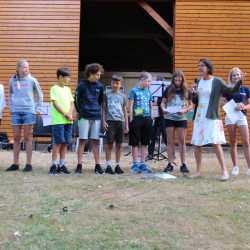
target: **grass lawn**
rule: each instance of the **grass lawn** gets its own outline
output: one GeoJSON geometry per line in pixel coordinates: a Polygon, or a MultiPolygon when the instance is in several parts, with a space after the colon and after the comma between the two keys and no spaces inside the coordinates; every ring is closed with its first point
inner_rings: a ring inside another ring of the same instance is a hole
{"type": "MultiPolygon", "coordinates": [[[[250,177],[247,179],[245,162],[241,152],[240,157],[241,175],[226,182],[220,182],[216,180],[219,170],[215,155],[207,150],[203,160],[205,177],[198,179],[192,179],[180,177],[173,181],[145,180],[138,175],[132,176],[129,172],[130,155],[122,160],[126,174],[122,176],[97,176],[93,174],[93,163],[87,158],[86,170],[83,175],[56,176],[52,177],[47,174],[51,156],[50,153],[34,152],[34,172],[25,174],[20,171],[15,173],[7,173],[3,170],[8,166],[12,158],[12,152],[1,151],[0,176],[0,249],[33,249],[65,250],[86,249],[102,250],[137,249],[149,250],[166,249],[208,249],[217,250],[226,249],[243,250],[250,249],[250,177]]],[[[151,166],[156,170],[162,170],[166,164],[165,160],[160,162],[151,162],[151,166]]],[[[68,165],[70,169],[75,168],[76,160],[75,155],[71,153],[68,159],[68,165]]],[[[194,172],[194,161],[192,151],[188,151],[188,164],[194,172]]],[[[227,166],[231,166],[229,154],[226,153],[227,166]]],[[[177,170],[175,174],[179,175],[177,170]]]]}

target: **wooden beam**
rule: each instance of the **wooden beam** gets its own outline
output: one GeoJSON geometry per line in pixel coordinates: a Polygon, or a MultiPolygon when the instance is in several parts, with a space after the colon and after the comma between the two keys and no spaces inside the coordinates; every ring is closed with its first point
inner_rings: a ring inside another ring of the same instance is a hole
{"type": "Polygon", "coordinates": [[[144,33],[140,34],[136,33],[91,33],[83,33],[82,36],[83,39],[97,39],[101,38],[106,39],[144,39],[146,40],[161,39],[165,38],[163,34],[151,33],[144,33]]]}
{"type": "Polygon", "coordinates": [[[137,1],[140,6],[157,22],[172,38],[174,37],[174,33],[173,29],[158,13],[147,3],[143,0],[139,0],[137,1]]]}
{"type": "Polygon", "coordinates": [[[162,40],[157,38],[154,38],[154,40],[163,51],[167,54],[171,53],[170,52],[170,50],[162,40]]]}

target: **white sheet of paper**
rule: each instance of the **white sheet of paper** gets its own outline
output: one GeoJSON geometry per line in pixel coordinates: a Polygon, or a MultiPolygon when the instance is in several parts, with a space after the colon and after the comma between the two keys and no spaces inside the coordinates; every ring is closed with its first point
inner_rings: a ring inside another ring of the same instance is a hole
{"type": "Polygon", "coordinates": [[[166,112],[174,114],[180,112],[182,108],[183,107],[175,106],[170,106],[165,109],[166,112]]]}
{"type": "Polygon", "coordinates": [[[176,176],[165,173],[155,173],[155,176],[161,179],[176,179],[177,177],[176,176]]]}
{"type": "Polygon", "coordinates": [[[39,113],[42,115],[48,115],[51,107],[50,108],[50,103],[46,102],[44,102],[39,108],[39,113]]]}
{"type": "Polygon", "coordinates": [[[52,125],[51,109],[51,107],[50,103],[44,103],[42,107],[42,111],[44,112],[41,112],[42,122],[43,120],[43,126],[48,126],[52,125]]]}
{"type": "Polygon", "coordinates": [[[160,116],[159,113],[159,107],[157,106],[153,106],[151,110],[151,112],[152,118],[156,118],[160,116]]]}
{"type": "Polygon", "coordinates": [[[168,180],[172,180],[177,178],[176,176],[165,173],[151,173],[147,174],[144,174],[140,177],[143,179],[157,179],[168,180]]]}
{"type": "Polygon", "coordinates": [[[51,115],[42,115],[43,126],[46,127],[44,126],[48,126],[52,125],[52,120],[51,115]]]}
{"type": "Polygon", "coordinates": [[[223,106],[223,110],[224,110],[228,117],[231,121],[232,122],[234,123],[240,119],[242,119],[244,116],[244,114],[240,111],[235,110],[235,109],[237,106],[237,105],[233,99],[231,100],[223,106]]]}

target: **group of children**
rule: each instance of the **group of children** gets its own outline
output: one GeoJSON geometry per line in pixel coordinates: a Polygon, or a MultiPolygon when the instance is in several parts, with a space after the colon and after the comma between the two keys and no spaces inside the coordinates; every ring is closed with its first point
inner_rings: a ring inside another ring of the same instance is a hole
{"type": "MultiPolygon", "coordinates": [[[[69,86],[71,74],[69,68],[58,68],[57,73],[57,83],[51,87],[50,92],[52,123],[52,163],[49,173],[53,175],[59,173],[70,174],[65,162],[68,147],[72,139],[73,121],[78,120],[79,142],[77,153],[77,165],[74,173],[82,174],[83,165],[83,155],[86,142],[90,141],[95,163],[95,174],[123,174],[120,161],[124,134],[129,133],[129,144],[132,149],[132,158],[131,173],[151,173],[152,171],[146,163],[147,149],[152,137],[152,122],[151,113],[153,101],[149,88],[153,76],[147,72],[141,72],[138,83],[129,91],[127,99],[122,89],[122,76],[113,74],[110,88],[105,87],[99,80],[104,70],[101,64],[95,63],[86,66],[85,71],[86,78],[80,81],[73,96],[69,86]],[[106,167],[104,171],[100,163],[99,145],[100,133],[102,129],[105,135],[106,147],[106,167]],[[115,142],[115,162],[114,169],[111,159],[111,154],[115,142]]],[[[250,92],[242,83],[244,79],[243,74],[239,68],[233,68],[229,74],[229,84],[224,83],[222,79],[213,76],[213,63],[207,59],[200,59],[198,67],[200,80],[196,82],[192,89],[188,89],[184,74],[179,69],[174,73],[170,84],[164,91],[160,107],[164,117],[164,125],[166,130],[167,142],[168,163],[163,172],[172,172],[174,168],[175,131],[177,131],[181,165],[179,170],[185,174],[189,173],[186,161],[186,147],[185,136],[187,125],[187,114],[194,110],[194,126],[192,140],[196,162],[197,170],[193,177],[201,176],[202,145],[213,144],[222,171],[221,180],[229,180],[229,174],[224,161],[224,156],[221,144],[225,143],[223,124],[219,117],[219,107],[223,97],[225,102],[233,99],[237,104],[237,110],[242,112],[246,116],[234,124],[226,117],[230,140],[233,165],[232,175],[236,176],[240,173],[237,163],[236,127],[240,127],[245,156],[248,166],[247,176],[250,175],[250,157],[248,125],[245,111],[250,108],[250,92]]],[[[31,159],[32,155],[32,127],[36,120],[35,116],[43,100],[43,95],[38,82],[30,73],[28,61],[20,60],[17,64],[17,73],[9,80],[9,99],[14,138],[14,156],[13,163],[6,171],[15,171],[19,169],[19,157],[22,128],[24,132],[24,138],[26,145],[27,161],[23,171],[32,171],[31,159]]],[[[5,105],[3,88],[0,84],[0,121],[5,105]]]]}
{"type": "Polygon", "coordinates": [[[103,67],[99,64],[88,64],[85,70],[86,79],[82,79],[76,89],[74,98],[68,85],[70,84],[70,72],[68,68],[61,68],[57,70],[57,76],[58,82],[51,88],[50,92],[52,123],[52,164],[49,173],[53,175],[58,173],[71,174],[66,166],[65,161],[68,145],[71,144],[73,125],[74,120],[78,119],[79,143],[77,153],[77,165],[74,173],[82,174],[83,165],[84,147],[88,140],[90,141],[95,163],[94,170],[96,174],[122,174],[124,173],[120,165],[121,152],[121,148],[123,140],[123,135],[128,129],[128,120],[126,106],[126,98],[121,89],[122,78],[117,75],[112,75],[111,88],[109,92],[99,80],[103,71],[103,67]],[[99,141],[102,128],[106,131],[106,169],[104,170],[100,164],[99,145],[99,141]],[[111,154],[114,141],[116,144],[116,165],[114,171],[112,167],[111,154]]]}

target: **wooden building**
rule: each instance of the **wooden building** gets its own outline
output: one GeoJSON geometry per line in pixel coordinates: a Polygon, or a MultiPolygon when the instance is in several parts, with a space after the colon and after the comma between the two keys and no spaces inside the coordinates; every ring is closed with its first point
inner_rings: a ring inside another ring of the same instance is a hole
{"type": "MultiPolygon", "coordinates": [[[[124,0],[119,1],[104,0],[0,0],[0,81],[5,85],[6,95],[8,97],[8,78],[14,74],[16,61],[21,58],[29,59],[32,74],[39,80],[45,95],[45,100],[48,100],[48,92],[51,85],[56,79],[55,74],[57,67],[68,66],[72,69],[72,89],[74,89],[78,79],[79,72],[82,72],[86,63],[98,61],[103,64],[108,72],[123,72],[127,75],[134,76],[141,70],[156,72],[172,73],[174,69],[182,69],[185,73],[190,84],[197,75],[197,63],[199,58],[207,57],[214,61],[216,69],[215,73],[226,80],[228,71],[234,66],[240,66],[245,73],[250,73],[250,29],[250,1],[246,0],[124,0]]],[[[9,110],[6,109],[1,129],[11,135],[10,119],[9,110]]],[[[126,81],[128,89],[134,82],[132,78],[126,81]]],[[[190,139],[191,125],[188,134],[190,139]]]]}

